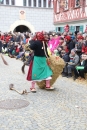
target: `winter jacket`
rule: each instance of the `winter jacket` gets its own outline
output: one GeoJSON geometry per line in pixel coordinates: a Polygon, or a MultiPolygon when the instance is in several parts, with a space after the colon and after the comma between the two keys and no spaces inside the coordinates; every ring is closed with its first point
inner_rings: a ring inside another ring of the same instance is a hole
{"type": "Polygon", "coordinates": [[[82,47],[82,53],[83,53],[87,54],[87,40],[84,45],[82,47]]]}
{"type": "Polygon", "coordinates": [[[67,52],[69,52],[70,53],[73,48],[74,50],[75,46],[75,42],[72,40],[70,40],[70,41],[66,43],[67,48],[67,52]]]}

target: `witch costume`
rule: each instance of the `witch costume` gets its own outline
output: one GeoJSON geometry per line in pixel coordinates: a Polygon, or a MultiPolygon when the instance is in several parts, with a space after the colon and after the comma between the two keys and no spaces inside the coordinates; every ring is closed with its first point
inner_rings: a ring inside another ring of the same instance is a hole
{"type": "MultiPolygon", "coordinates": [[[[45,42],[45,40],[43,32],[38,32],[36,35],[35,39],[31,41],[30,42],[29,48],[34,51],[34,57],[30,64],[28,73],[27,78],[28,81],[31,81],[32,85],[30,89],[32,92],[36,92],[35,85],[36,81],[39,81],[46,80],[46,87],[44,88],[49,89],[53,89],[50,85],[50,79],[53,77],[51,77],[53,73],[52,72],[52,71],[48,65],[47,63],[46,56],[44,51],[43,42],[44,40],[45,42]]],[[[45,48],[46,48],[46,53],[47,51],[47,45],[46,45],[44,41],[45,48]]]]}

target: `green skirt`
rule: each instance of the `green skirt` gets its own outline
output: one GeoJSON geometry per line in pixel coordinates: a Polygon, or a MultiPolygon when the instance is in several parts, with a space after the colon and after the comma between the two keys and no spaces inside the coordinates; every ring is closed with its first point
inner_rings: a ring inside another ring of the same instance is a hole
{"type": "Polygon", "coordinates": [[[40,57],[34,56],[34,58],[32,70],[32,80],[43,80],[51,76],[53,75],[51,74],[53,74],[51,69],[50,68],[47,63],[46,57],[40,57]]]}

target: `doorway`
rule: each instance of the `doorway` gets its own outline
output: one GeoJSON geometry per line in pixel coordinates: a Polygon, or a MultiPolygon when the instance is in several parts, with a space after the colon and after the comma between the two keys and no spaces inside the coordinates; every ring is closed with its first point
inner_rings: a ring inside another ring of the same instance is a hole
{"type": "Polygon", "coordinates": [[[31,33],[30,29],[26,26],[24,25],[21,25],[17,26],[14,30],[14,32],[19,32],[24,33],[22,32],[27,32],[31,33]]]}

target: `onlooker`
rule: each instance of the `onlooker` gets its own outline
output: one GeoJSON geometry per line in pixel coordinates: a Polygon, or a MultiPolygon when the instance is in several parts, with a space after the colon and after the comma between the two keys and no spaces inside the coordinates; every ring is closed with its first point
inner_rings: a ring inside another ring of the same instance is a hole
{"type": "Polygon", "coordinates": [[[82,47],[82,53],[87,54],[87,35],[85,38],[85,42],[82,47]]]}
{"type": "Polygon", "coordinates": [[[71,51],[70,56],[70,60],[67,64],[66,62],[66,65],[64,69],[63,77],[69,77],[67,78],[72,77],[72,72],[75,68],[75,67],[79,62],[79,57],[76,53],[74,49],[72,50],[71,51]]]}
{"type": "Polygon", "coordinates": [[[79,66],[76,67],[75,72],[75,77],[77,77],[78,79],[78,76],[80,80],[84,80],[85,78],[84,74],[87,73],[87,55],[83,54],[81,57],[81,60],[79,66]],[[77,71],[76,72],[76,70],[77,70],[77,71]]]}
{"type": "Polygon", "coordinates": [[[82,49],[84,42],[83,43],[84,37],[80,35],[76,38],[78,39],[78,43],[76,44],[75,49],[78,55],[81,56],[82,53],[82,49]]]}
{"type": "Polygon", "coordinates": [[[70,53],[72,49],[76,48],[75,47],[75,44],[69,35],[65,37],[66,44],[68,52],[70,53]]]}

